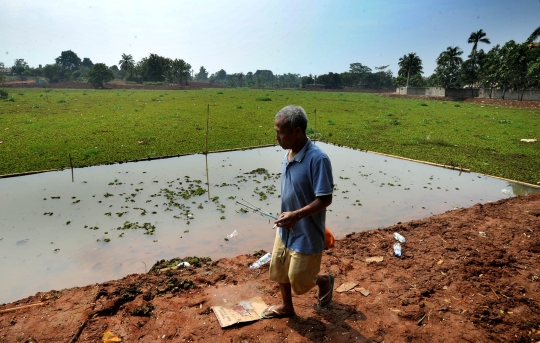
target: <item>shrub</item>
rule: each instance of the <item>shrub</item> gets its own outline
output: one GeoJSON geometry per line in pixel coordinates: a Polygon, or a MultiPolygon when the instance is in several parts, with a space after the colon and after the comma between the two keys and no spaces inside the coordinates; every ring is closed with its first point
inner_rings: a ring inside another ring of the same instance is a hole
{"type": "Polygon", "coordinates": [[[7,99],[8,97],[8,92],[4,89],[0,89],[0,99],[7,99]]]}
{"type": "Polygon", "coordinates": [[[255,101],[272,101],[270,97],[259,97],[255,99],[257,100],[255,101]]]}

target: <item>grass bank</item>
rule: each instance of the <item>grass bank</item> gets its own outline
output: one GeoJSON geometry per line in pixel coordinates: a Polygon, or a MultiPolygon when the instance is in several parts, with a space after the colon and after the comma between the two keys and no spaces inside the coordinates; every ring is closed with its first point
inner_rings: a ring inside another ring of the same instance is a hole
{"type": "Polygon", "coordinates": [[[199,153],[204,152],[207,105],[210,112],[209,151],[270,144],[274,143],[273,117],[279,109],[289,104],[304,106],[310,118],[310,134],[314,133],[314,109],[317,110],[316,135],[321,141],[448,165],[461,166],[473,171],[535,184],[540,181],[540,143],[523,143],[519,139],[536,137],[540,131],[540,110],[486,106],[470,103],[380,97],[373,94],[353,93],[234,89],[212,89],[175,91],[109,90],[10,89],[11,101],[0,101],[0,174],[69,167],[70,154],[74,165],[78,167],[168,155],[199,153]]]}

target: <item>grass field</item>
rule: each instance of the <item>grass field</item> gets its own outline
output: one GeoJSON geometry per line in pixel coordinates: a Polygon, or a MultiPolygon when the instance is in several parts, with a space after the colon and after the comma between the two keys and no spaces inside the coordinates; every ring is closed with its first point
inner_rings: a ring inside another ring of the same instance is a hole
{"type": "Polygon", "coordinates": [[[310,119],[309,133],[314,134],[314,110],[317,110],[316,125],[317,140],[447,165],[461,166],[476,172],[537,184],[540,180],[540,143],[522,143],[521,138],[536,138],[540,130],[540,110],[484,106],[472,103],[380,97],[374,94],[342,92],[311,92],[287,90],[215,89],[170,91],[24,89],[8,89],[13,101],[0,101],[0,175],[4,174],[69,167],[69,155],[75,167],[110,163],[152,157],[204,152],[205,145],[207,106],[210,114],[209,127],[209,151],[275,143],[273,125],[274,114],[289,103],[304,106],[310,119]]]}

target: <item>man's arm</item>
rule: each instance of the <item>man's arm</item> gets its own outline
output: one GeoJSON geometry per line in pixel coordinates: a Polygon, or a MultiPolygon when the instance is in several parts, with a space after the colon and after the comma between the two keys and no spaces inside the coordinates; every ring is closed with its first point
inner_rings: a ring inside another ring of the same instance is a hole
{"type": "Polygon", "coordinates": [[[279,227],[288,229],[292,229],[294,226],[300,219],[311,216],[319,212],[329,206],[332,202],[332,194],[317,197],[313,202],[302,208],[294,211],[288,212],[283,212],[279,217],[274,223],[279,227]]]}

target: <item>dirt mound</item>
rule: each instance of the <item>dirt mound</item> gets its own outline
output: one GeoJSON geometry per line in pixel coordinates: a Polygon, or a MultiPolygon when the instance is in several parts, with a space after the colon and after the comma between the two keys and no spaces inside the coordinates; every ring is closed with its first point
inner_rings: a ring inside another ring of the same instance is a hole
{"type": "Polygon", "coordinates": [[[336,276],[336,288],[346,282],[355,282],[357,287],[342,293],[335,292],[333,305],[328,309],[318,311],[315,306],[315,290],[305,295],[294,297],[297,315],[291,318],[263,320],[247,325],[222,330],[210,307],[214,305],[232,304],[259,295],[270,305],[279,302],[278,286],[267,279],[268,266],[252,271],[247,267],[258,258],[250,254],[216,261],[205,258],[187,258],[196,264],[189,267],[159,272],[154,270],[172,265],[172,261],[159,261],[151,273],[130,275],[120,280],[59,291],[40,293],[17,302],[0,306],[0,342],[99,342],[105,330],[110,330],[127,342],[155,342],[161,340],[176,342],[282,342],[325,342],[534,342],[540,340],[540,238],[540,195],[530,195],[451,211],[420,220],[397,224],[388,228],[351,234],[336,243],[336,247],[324,253],[322,271],[336,276]],[[395,241],[392,235],[396,230],[406,237],[401,258],[394,257],[392,247],[395,241]],[[382,256],[383,262],[366,263],[366,258],[382,256]],[[366,296],[359,292],[361,286],[371,293],[366,296]]]}

